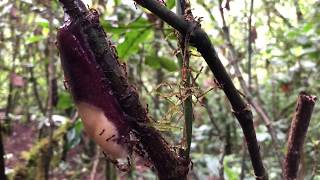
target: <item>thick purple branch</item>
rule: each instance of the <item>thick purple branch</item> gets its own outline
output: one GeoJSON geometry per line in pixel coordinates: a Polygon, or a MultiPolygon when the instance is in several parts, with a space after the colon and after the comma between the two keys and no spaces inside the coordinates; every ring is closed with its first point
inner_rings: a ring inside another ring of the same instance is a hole
{"type": "MultiPolygon", "coordinates": [[[[85,49],[84,53],[88,55],[88,60],[97,65],[97,69],[101,70],[102,75],[88,69],[90,65],[85,66],[81,65],[78,69],[74,69],[75,74],[84,78],[82,73],[91,72],[92,75],[97,75],[98,79],[103,80],[104,86],[112,89],[112,96],[116,99],[118,103],[113,103],[114,105],[119,104],[125,116],[125,121],[136,137],[138,142],[134,147],[135,152],[151,161],[155,165],[160,180],[171,179],[185,179],[188,172],[188,166],[189,162],[170,149],[168,143],[163,139],[161,135],[150,123],[146,110],[139,100],[139,96],[135,88],[128,83],[126,72],[122,65],[118,62],[114,47],[112,46],[99,22],[99,18],[94,10],[83,9],[83,6],[80,0],[60,0],[64,7],[69,19],[66,23],[71,28],[73,23],[77,27],[72,32],[79,40],[79,45],[85,49]]],[[[105,104],[102,97],[108,97],[102,94],[100,100],[94,99],[96,97],[88,95],[87,90],[91,90],[97,93],[97,88],[100,88],[101,81],[90,86],[91,87],[79,86],[84,90],[81,92],[72,92],[82,99],[85,97],[86,102],[94,102],[94,104],[104,110],[104,114],[108,116],[108,108],[103,108],[105,104]]],[[[67,69],[78,68],[73,66],[78,65],[74,62],[70,61],[67,69]]],[[[75,79],[73,86],[77,86],[76,81],[82,81],[84,80],[75,79]]],[[[93,83],[94,79],[86,81],[86,83],[93,83]]],[[[75,48],[80,50],[78,53],[82,52],[80,48],[75,48]]],[[[114,99],[110,97],[105,99],[114,99]]],[[[64,47],[61,43],[60,47],[64,47]]],[[[65,48],[69,46],[67,44],[65,48]]]]}

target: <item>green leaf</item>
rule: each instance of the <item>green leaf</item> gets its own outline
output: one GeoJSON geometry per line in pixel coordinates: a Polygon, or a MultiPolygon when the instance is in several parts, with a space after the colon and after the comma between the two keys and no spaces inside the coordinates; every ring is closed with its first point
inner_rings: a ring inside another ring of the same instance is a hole
{"type": "Polygon", "coordinates": [[[73,148],[80,143],[81,137],[81,133],[83,129],[83,125],[82,121],[78,119],[74,125],[73,128],[70,129],[67,133],[67,149],[69,149],[73,148]]]}
{"type": "Polygon", "coordinates": [[[305,32],[305,33],[310,31],[313,27],[313,23],[311,22],[307,23],[306,23],[303,28],[303,32],[305,32]]]}
{"type": "Polygon", "coordinates": [[[120,44],[117,48],[118,54],[121,59],[125,60],[130,56],[136,53],[139,49],[139,45],[147,40],[149,36],[150,36],[152,32],[150,28],[145,28],[147,29],[139,30],[141,31],[135,30],[131,31],[126,33],[125,39],[123,43],[120,44]]]}
{"type": "Polygon", "coordinates": [[[76,131],[76,133],[80,134],[83,129],[83,124],[81,120],[79,119],[78,118],[74,126],[74,127],[76,131]]]}
{"type": "Polygon", "coordinates": [[[45,39],[46,37],[42,35],[35,35],[28,37],[26,40],[26,44],[29,44],[38,42],[45,39]]]}
{"type": "Polygon", "coordinates": [[[285,35],[290,39],[292,39],[298,36],[299,36],[299,32],[295,30],[293,30],[289,32],[285,35]]]}
{"type": "Polygon", "coordinates": [[[114,0],[115,6],[117,7],[121,2],[121,0],[114,0]]]}
{"type": "Polygon", "coordinates": [[[39,26],[43,28],[49,28],[49,23],[47,19],[41,18],[37,18],[35,21],[38,25],[39,26]]]}
{"type": "Polygon", "coordinates": [[[232,170],[232,169],[228,167],[227,163],[225,161],[224,166],[224,171],[227,176],[229,180],[237,180],[238,178],[238,174],[232,170]]]}
{"type": "Polygon", "coordinates": [[[64,110],[69,108],[72,107],[73,104],[72,99],[69,93],[65,92],[63,92],[59,94],[59,100],[57,106],[58,109],[64,110]]]}
{"type": "Polygon", "coordinates": [[[159,61],[156,56],[146,56],[145,63],[147,65],[154,69],[158,69],[162,66],[161,65],[159,61]]]}
{"type": "Polygon", "coordinates": [[[167,7],[170,9],[172,9],[175,5],[175,0],[167,0],[166,3],[167,7]]]}
{"type": "Polygon", "coordinates": [[[150,27],[151,27],[151,25],[147,19],[141,17],[139,18],[133,22],[126,25],[120,24],[116,25],[118,26],[113,26],[112,24],[107,21],[102,19],[101,22],[102,27],[109,33],[113,34],[111,35],[118,34],[122,34],[128,32],[128,30],[133,30],[135,31],[144,30],[150,27]]]}
{"type": "Polygon", "coordinates": [[[160,63],[162,67],[171,72],[177,71],[178,67],[175,61],[172,60],[164,57],[159,57],[160,63]]]}
{"type": "Polygon", "coordinates": [[[101,24],[105,31],[113,35],[115,34],[119,34],[126,33],[124,32],[128,29],[121,27],[115,27],[111,25],[108,21],[102,20],[101,19],[101,24]]]}
{"type": "Polygon", "coordinates": [[[152,26],[148,20],[142,17],[139,18],[133,22],[126,25],[120,24],[116,26],[115,26],[104,20],[101,20],[102,27],[104,28],[106,32],[111,33],[114,40],[118,40],[124,36],[125,40],[121,43],[119,44],[117,49],[119,57],[122,58],[126,58],[131,55],[137,52],[138,50],[138,45],[142,42],[149,38],[149,34],[151,34],[150,30],[152,26]],[[135,39],[137,40],[135,43],[135,39]],[[131,50],[131,46],[132,44],[132,48],[131,50]]]}
{"type": "Polygon", "coordinates": [[[165,57],[160,57],[153,55],[149,56],[146,56],[145,64],[148,65],[154,69],[159,69],[161,67],[165,69],[170,72],[172,72],[177,71],[178,67],[175,61],[172,60],[165,57]]]}

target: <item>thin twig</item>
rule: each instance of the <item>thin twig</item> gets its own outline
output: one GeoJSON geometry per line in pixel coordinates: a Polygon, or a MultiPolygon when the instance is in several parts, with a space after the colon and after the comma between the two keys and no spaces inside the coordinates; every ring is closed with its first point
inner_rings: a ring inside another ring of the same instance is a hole
{"type": "Polygon", "coordinates": [[[33,68],[35,67],[29,67],[30,78],[31,84],[32,82],[32,87],[34,95],[36,99],[36,101],[40,110],[43,115],[46,115],[46,111],[43,106],[42,103],[41,98],[39,94],[38,88],[37,86],[38,84],[34,76],[34,73],[33,68]]]}
{"type": "MultiPolygon", "coordinates": [[[[244,92],[246,98],[260,116],[264,122],[267,128],[272,140],[274,148],[280,167],[282,167],[282,155],[279,149],[279,145],[277,137],[274,129],[272,125],[272,122],[269,117],[265,110],[264,110],[262,106],[257,100],[253,99],[252,95],[243,77],[238,64],[236,63],[232,63],[232,65],[235,71],[235,73],[238,78],[241,87],[244,92]]],[[[224,11],[220,3],[220,14],[223,22],[223,27],[222,27],[227,44],[230,50],[231,59],[227,58],[232,62],[239,62],[238,56],[230,37],[229,27],[227,25],[224,16],[224,11]]],[[[219,2],[221,3],[222,1],[219,2]]]]}
{"type": "Polygon", "coordinates": [[[250,7],[250,11],[248,21],[248,86],[250,91],[251,89],[251,82],[252,76],[251,72],[252,50],[253,35],[252,32],[252,20],[253,8],[254,0],[251,0],[250,7]]]}
{"type": "MultiPolygon", "coordinates": [[[[183,37],[180,33],[179,38],[178,36],[179,42],[180,52],[182,52],[182,64],[181,71],[182,85],[184,86],[185,92],[182,92],[187,95],[183,102],[185,125],[184,136],[185,134],[186,146],[185,157],[188,161],[190,154],[190,150],[192,138],[192,133],[193,113],[192,100],[192,96],[190,88],[191,77],[190,74],[191,74],[189,65],[190,61],[189,44],[190,33],[183,37]]],[[[177,0],[177,11],[178,15],[186,17],[190,15],[192,19],[193,18],[191,12],[188,13],[190,14],[186,14],[186,9],[189,8],[190,4],[185,0],[177,0]]]]}
{"type": "Polygon", "coordinates": [[[291,28],[293,27],[289,20],[282,15],[276,8],[274,5],[275,3],[273,1],[269,1],[263,0],[263,2],[266,7],[264,8],[269,9],[270,9],[271,12],[281,19],[284,23],[285,24],[289,27],[291,28]]]}
{"type": "Polygon", "coordinates": [[[299,3],[299,1],[298,0],[294,0],[294,4],[296,11],[297,21],[300,22],[303,20],[303,15],[300,8],[299,3]]]}
{"type": "Polygon", "coordinates": [[[55,59],[54,54],[52,50],[52,41],[51,37],[53,37],[53,17],[50,10],[49,19],[49,33],[47,47],[47,52],[49,61],[48,64],[48,92],[47,105],[46,112],[49,123],[49,142],[47,151],[45,156],[44,157],[46,158],[44,162],[44,175],[46,180],[50,179],[49,178],[50,172],[50,163],[52,158],[53,150],[53,139],[54,123],[52,117],[53,113],[54,99],[54,93],[56,87],[54,87],[55,73],[55,59]]]}
{"type": "Polygon", "coordinates": [[[226,153],[225,146],[225,142],[223,142],[220,149],[220,153],[219,166],[219,175],[220,179],[218,180],[224,180],[224,160],[226,153]]]}
{"type": "MultiPolygon", "coordinates": [[[[90,175],[90,180],[95,180],[95,177],[98,165],[99,164],[101,151],[99,150],[98,150],[95,156],[95,159],[93,163],[92,169],[90,175]]],[[[97,149],[99,149],[98,147],[97,149]]]]}

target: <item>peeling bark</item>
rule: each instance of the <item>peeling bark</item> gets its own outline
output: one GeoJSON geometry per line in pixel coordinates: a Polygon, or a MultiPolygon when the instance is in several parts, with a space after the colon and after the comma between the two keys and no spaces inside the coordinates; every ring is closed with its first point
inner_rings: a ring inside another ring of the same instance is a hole
{"type": "Polygon", "coordinates": [[[107,38],[105,33],[99,22],[98,13],[93,10],[87,10],[81,1],[77,0],[59,0],[63,5],[68,16],[64,26],[60,30],[58,37],[58,47],[60,51],[65,74],[75,102],[85,102],[96,106],[102,109],[105,115],[114,125],[119,133],[126,137],[127,130],[122,130],[127,128],[134,134],[137,139],[133,148],[140,155],[151,161],[155,167],[160,179],[186,179],[186,175],[188,171],[188,166],[189,162],[187,161],[172,150],[169,145],[161,135],[152,125],[147,115],[146,109],[141,103],[136,88],[129,84],[126,72],[122,65],[118,62],[116,51],[107,38]],[[63,34],[64,38],[60,38],[63,34]],[[69,40],[64,39],[69,37],[69,40]]]}

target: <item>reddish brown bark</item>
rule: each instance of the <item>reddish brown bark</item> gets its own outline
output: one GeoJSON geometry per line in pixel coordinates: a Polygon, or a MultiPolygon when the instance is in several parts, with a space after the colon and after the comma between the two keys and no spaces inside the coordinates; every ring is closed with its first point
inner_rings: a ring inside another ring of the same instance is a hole
{"type": "Polygon", "coordinates": [[[284,176],[286,180],[293,180],[297,178],[298,170],[299,168],[300,156],[303,150],[303,146],[306,135],[313,110],[316,100],[316,96],[309,95],[304,92],[301,92],[298,97],[294,116],[292,121],[289,135],[288,140],[288,148],[284,163],[284,176]]]}

